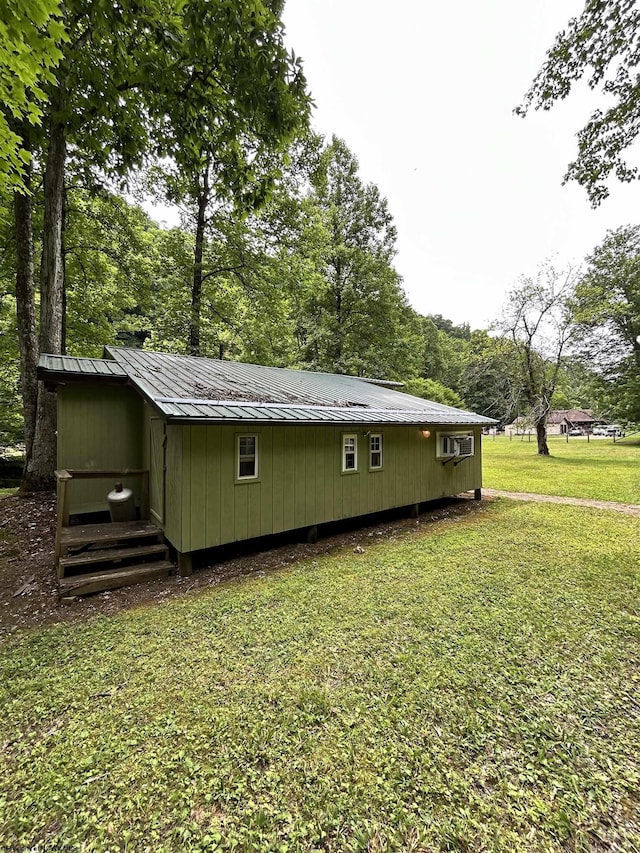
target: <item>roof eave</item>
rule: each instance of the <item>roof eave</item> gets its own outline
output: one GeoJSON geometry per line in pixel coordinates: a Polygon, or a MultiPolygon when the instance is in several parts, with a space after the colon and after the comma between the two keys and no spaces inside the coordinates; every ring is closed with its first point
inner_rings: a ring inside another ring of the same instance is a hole
{"type": "Polygon", "coordinates": [[[73,383],[92,382],[98,381],[102,384],[120,385],[125,385],[129,383],[129,379],[127,375],[121,376],[114,374],[89,374],[85,372],[65,370],[60,371],[38,366],[36,374],[38,380],[43,381],[46,388],[55,388],[60,385],[73,383]]]}
{"type": "Polygon", "coordinates": [[[169,415],[165,415],[167,424],[186,425],[228,425],[248,427],[255,426],[325,426],[349,428],[390,427],[397,427],[434,428],[438,427],[447,428],[485,427],[498,422],[493,420],[478,422],[451,422],[445,423],[426,418],[414,421],[380,420],[372,419],[368,421],[349,421],[338,419],[317,420],[313,419],[306,420],[300,419],[295,420],[266,418],[262,419],[238,418],[221,418],[169,415]]]}

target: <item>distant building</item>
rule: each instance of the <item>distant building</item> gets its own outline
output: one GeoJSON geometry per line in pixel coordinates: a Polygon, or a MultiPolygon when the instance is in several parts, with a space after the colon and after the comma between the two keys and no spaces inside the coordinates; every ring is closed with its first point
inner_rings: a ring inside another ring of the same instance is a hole
{"type": "MultiPolygon", "coordinates": [[[[552,410],[549,414],[546,423],[548,435],[565,435],[573,429],[579,429],[586,433],[592,431],[594,426],[599,422],[589,410],[552,410]]],[[[518,432],[523,432],[532,428],[530,419],[523,417],[518,417],[506,428],[518,432]]]]}

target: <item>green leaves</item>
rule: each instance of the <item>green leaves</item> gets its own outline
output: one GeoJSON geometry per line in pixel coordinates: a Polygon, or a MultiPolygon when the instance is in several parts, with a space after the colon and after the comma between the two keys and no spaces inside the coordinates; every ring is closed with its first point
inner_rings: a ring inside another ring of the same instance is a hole
{"type": "MultiPolygon", "coordinates": [[[[385,378],[404,378],[418,373],[420,358],[419,328],[415,316],[408,306],[399,276],[392,265],[395,248],[396,230],[386,202],[374,184],[364,184],[358,174],[358,162],[343,140],[334,137],[320,153],[312,175],[312,185],[308,203],[314,214],[313,259],[317,274],[313,289],[304,293],[298,316],[299,333],[302,344],[301,361],[310,368],[385,378]]],[[[303,244],[300,251],[311,254],[303,244]]]]}
{"type": "Polygon", "coordinates": [[[138,345],[148,336],[153,303],[161,296],[155,292],[156,283],[165,268],[165,259],[160,259],[164,236],[141,209],[127,204],[122,198],[106,192],[90,193],[78,188],[70,188],[67,194],[67,228],[65,237],[66,299],[67,314],[66,325],[68,352],[100,357],[105,344],[121,341],[138,345]]]}
{"type": "Polygon", "coordinates": [[[401,390],[406,393],[446,405],[462,408],[464,407],[463,401],[455,392],[438,382],[432,379],[427,379],[420,378],[410,380],[404,384],[401,390]]]}
{"type": "Polygon", "coordinates": [[[24,190],[25,167],[31,162],[28,140],[28,127],[41,124],[44,113],[47,96],[44,88],[55,79],[54,71],[62,57],[61,47],[67,36],[61,19],[60,0],[5,0],[0,9],[0,197],[14,190],[24,190]]]}
{"type": "Polygon", "coordinates": [[[578,157],[569,165],[564,181],[575,180],[586,188],[592,206],[597,207],[610,193],[605,181],[613,174],[621,181],[635,180],[638,174],[637,169],[628,165],[621,154],[636,140],[639,131],[640,99],[637,83],[638,52],[640,44],[640,12],[635,3],[624,0],[586,0],[582,13],[568,22],[567,29],[558,34],[539,73],[534,80],[521,105],[516,108],[515,113],[524,116],[530,107],[548,109],[556,102],[568,96],[574,83],[585,76],[591,89],[601,88],[610,104],[605,111],[595,110],[587,124],[578,132],[578,157]]]}
{"type": "Polygon", "coordinates": [[[575,319],[579,327],[582,355],[604,382],[603,407],[614,418],[629,423],[640,422],[640,405],[637,392],[640,369],[640,227],[627,226],[608,233],[603,241],[587,259],[587,268],[577,288],[573,307],[575,319]]]}

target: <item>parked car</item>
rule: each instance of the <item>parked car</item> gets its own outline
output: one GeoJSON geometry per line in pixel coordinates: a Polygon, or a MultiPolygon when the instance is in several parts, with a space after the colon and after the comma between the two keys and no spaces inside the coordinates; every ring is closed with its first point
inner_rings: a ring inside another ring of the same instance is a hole
{"type": "Polygon", "coordinates": [[[582,436],[583,434],[582,430],[578,428],[573,428],[569,430],[569,436],[582,436]]]}
{"type": "Polygon", "coordinates": [[[592,435],[597,436],[606,436],[607,434],[607,427],[602,425],[598,426],[595,426],[592,431],[592,435]]]}
{"type": "Polygon", "coordinates": [[[616,424],[613,424],[606,427],[606,435],[611,437],[611,436],[615,437],[620,436],[623,434],[620,426],[616,424]]]}

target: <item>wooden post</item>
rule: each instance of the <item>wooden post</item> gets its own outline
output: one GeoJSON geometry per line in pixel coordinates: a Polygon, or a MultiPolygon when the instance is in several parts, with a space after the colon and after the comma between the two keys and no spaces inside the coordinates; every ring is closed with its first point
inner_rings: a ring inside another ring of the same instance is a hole
{"type": "Polygon", "coordinates": [[[59,567],[58,563],[62,552],[61,535],[62,528],[69,526],[69,505],[70,497],[68,483],[72,479],[72,475],[68,471],[64,470],[56,472],[57,490],[57,517],[56,526],[55,549],[56,566],[59,576],[59,567]]]}
{"type": "Polygon", "coordinates": [[[474,491],[474,500],[480,501],[482,498],[482,489],[477,487],[474,491]]]}
{"type": "Polygon", "coordinates": [[[178,564],[178,573],[180,577],[184,577],[191,576],[193,571],[192,562],[192,556],[190,552],[186,553],[184,552],[177,552],[178,564]]]}
{"type": "Polygon", "coordinates": [[[141,494],[140,503],[141,519],[146,520],[150,518],[149,491],[149,470],[143,470],[141,477],[141,494]]]}
{"type": "Polygon", "coordinates": [[[419,504],[415,504],[411,505],[409,514],[411,518],[417,519],[419,516],[419,504]]]}
{"type": "Polygon", "coordinates": [[[307,543],[311,544],[315,544],[317,542],[318,534],[318,530],[316,525],[312,525],[307,530],[306,539],[307,543]]]}

